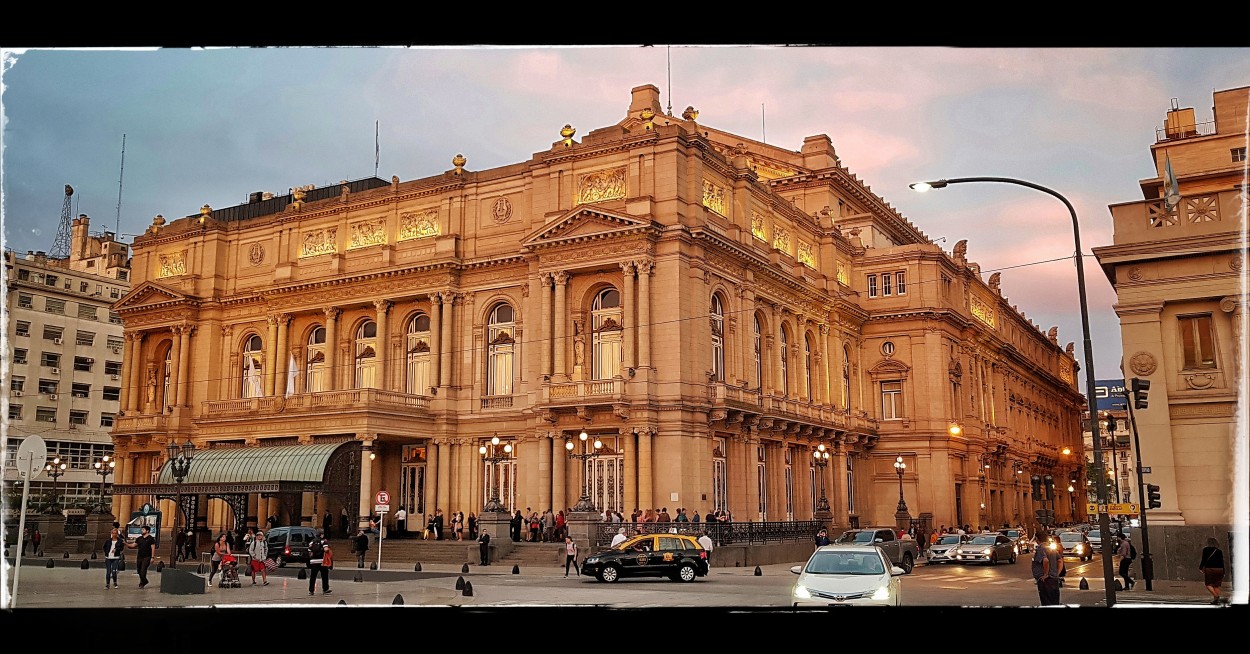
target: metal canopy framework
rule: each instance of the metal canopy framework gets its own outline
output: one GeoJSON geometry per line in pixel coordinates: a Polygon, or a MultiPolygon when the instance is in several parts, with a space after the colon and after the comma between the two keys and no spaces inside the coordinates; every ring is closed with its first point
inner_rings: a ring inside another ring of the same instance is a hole
{"type": "Polygon", "coordinates": [[[262,447],[243,447],[197,451],[187,476],[180,485],[175,482],[170,462],[166,461],[158,474],[156,484],[115,484],[112,491],[116,495],[154,496],[157,500],[181,496],[181,509],[185,516],[199,516],[199,498],[224,500],[232,507],[235,530],[243,529],[247,519],[248,496],[277,497],[284,513],[294,522],[300,518],[302,493],[309,492],[332,497],[345,506],[358,506],[360,475],[360,444],[357,440],[344,442],[262,447]]]}

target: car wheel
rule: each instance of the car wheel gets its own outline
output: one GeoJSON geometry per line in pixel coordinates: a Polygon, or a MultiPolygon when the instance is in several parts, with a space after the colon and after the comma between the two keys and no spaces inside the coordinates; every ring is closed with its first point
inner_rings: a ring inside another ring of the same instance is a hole
{"type": "Polygon", "coordinates": [[[687,563],[681,565],[678,569],[675,575],[675,580],[686,582],[693,582],[697,576],[696,571],[693,565],[687,563]]]}
{"type": "Polygon", "coordinates": [[[914,567],[914,562],[911,553],[905,553],[902,558],[901,567],[906,574],[910,574],[914,567]]]}
{"type": "Polygon", "coordinates": [[[620,573],[619,569],[613,565],[607,565],[598,575],[599,580],[604,582],[611,583],[615,582],[619,579],[620,573]]]}
{"type": "Polygon", "coordinates": [[[1009,559],[1009,563],[1014,564],[1017,562],[1017,555],[1013,552],[1009,559]]]}

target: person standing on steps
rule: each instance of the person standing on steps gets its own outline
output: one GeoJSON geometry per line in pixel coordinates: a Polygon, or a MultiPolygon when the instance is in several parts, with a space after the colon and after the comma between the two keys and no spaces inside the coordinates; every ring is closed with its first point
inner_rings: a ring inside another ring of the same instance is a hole
{"type": "Polygon", "coordinates": [[[358,568],[364,568],[366,555],[369,543],[369,536],[365,533],[363,529],[358,529],[356,536],[354,538],[354,550],[356,554],[358,563],[358,568]]]}
{"type": "Polygon", "coordinates": [[[489,566],[489,551],[490,535],[486,529],[481,529],[478,539],[480,559],[480,565],[485,566],[489,566]]]}
{"type": "Polygon", "coordinates": [[[577,547],[570,536],[565,536],[565,552],[566,556],[565,569],[565,577],[567,578],[570,565],[572,566],[577,576],[580,576],[580,570],[576,561],[577,555],[577,547]]]}

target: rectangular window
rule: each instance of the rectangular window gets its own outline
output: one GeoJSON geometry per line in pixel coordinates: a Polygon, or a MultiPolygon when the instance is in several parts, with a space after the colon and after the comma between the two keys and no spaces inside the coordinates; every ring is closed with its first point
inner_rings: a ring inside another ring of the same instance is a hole
{"type": "Polygon", "coordinates": [[[49,422],[56,423],[56,409],[52,407],[37,407],[36,414],[36,421],[49,422]]]}
{"type": "Polygon", "coordinates": [[[59,278],[55,275],[47,274],[45,280],[45,284],[48,286],[56,286],[59,278]]]}
{"type": "Polygon", "coordinates": [[[902,385],[901,381],[881,382],[882,408],[882,419],[897,419],[903,417],[902,394],[902,385]]]}
{"type": "Polygon", "coordinates": [[[23,269],[19,269],[18,274],[18,279],[24,281],[29,281],[30,277],[30,273],[29,270],[23,269]]]}
{"type": "Polygon", "coordinates": [[[80,410],[71,410],[69,416],[69,423],[72,425],[87,425],[88,412],[80,410]]]}
{"type": "Polygon", "coordinates": [[[48,340],[57,340],[63,338],[63,328],[51,325],[43,327],[43,339],[48,340]]]}
{"type": "Polygon", "coordinates": [[[105,361],[105,374],[114,375],[120,375],[122,370],[122,363],[118,361],[105,361]]]}
{"type": "Polygon", "coordinates": [[[86,303],[78,303],[78,317],[81,319],[92,320],[94,321],[98,319],[97,307],[86,303]]]}
{"type": "Polygon", "coordinates": [[[90,372],[95,359],[87,357],[74,357],[74,370],[79,371],[90,372]]]}
{"type": "Polygon", "coordinates": [[[29,336],[30,325],[30,321],[16,321],[15,335],[25,337],[29,336]]]}
{"type": "Polygon", "coordinates": [[[891,296],[893,293],[892,281],[893,277],[891,273],[884,273],[881,275],[882,285],[882,296],[891,296]]]}
{"type": "Polygon", "coordinates": [[[895,282],[897,295],[904,295],[906,291],[905,272],[900,271],[895,273],[895,282]]]}
{"type": "Polygon", "coordinates": [[[83,383],[73,383],[71,393],[74,398],[89,398],[90,394],[91,385],[83,383]]]}
{"type": "Polygon", "coordinates": [[[1237,148],[1231,148],[1231,154],[1232,162],[1243,162],[1247,161],[1247,147],[1239,147],[1237,148]]]}
{"type": "Polygon", "coordinates": [[[101,413],[100,422],[100,427],[111,428],[114,424],[114,414],[108,413],[101,413]]]}
{"type": "Polygon", "coordinates": [[[105,400],[116,401],[120,399],[120,387],[103,387],[102,398],[105,400]]]}
{"type": "Polygon", "coordinates": [[[11,421],[22,420],[22,405],[9,403],[8,418],[11,421]]]}
{"type": "Polygon", "coordinates": [[[111,310],[109,313],[109,323],[114,324],[122,324],[120,314],[111,310]]]}
{"type": "Polygon", "coordinates": [[[33,296],[28,293],[19,293],[18,298],[18,306],[21,308],[25,308],[29,309],[33,308],[33,296]]]}
{"type": "Polygon", "coordinates": [[[107,338],[107,345],[114,353],[119,353],[124,345],[124,341],[121,337],[109,336],[107,338]]]}
{"type": "Polygon", "coordinates": [[[64,315],[65,301],[57,298],[45,298],[45,312],[62,315],[64,315]]]}
{"type": "Polygon", "coordinates": [[[25,364],[27,361],[27,350],[20,348],[14,348],[14,364],[25,364]]]}
{"type": "Polygon", "coordinates": [[[124,270],[118,270],[118,279],[124,281],[128,280],[128,271],[124,270]]]}
{"type": "Polygon", "coordinates": [[[94,344],[95,333],[78,330],[76,333],[76,345],[91,346],[94,344]]]}
{"type": "Polygon", "coordinates": [[[61,355],[59,353],[41,352],[41,366],[54,367],[59,367],[61,355]]]}
{"type": "MultiPolygon", "coordinates": [[[[120,297],[119,289],[115,287],[110,287],[110,298],[116,299],[120,297]]],[[[110,313],[110,322],[112,322],[112,313],[110,313]]]]}
{"type": "Polygon", "coordinates": [[[871,298],[877,297],[877,279],[876,275],[869,274],[871,275],[867,275],[868,297],[871,298]]]}
{"type": "Polygon", "coordinates": [[[1213,326],[1210,314],[1194,316],[1182,316],[1178,318],[1183,347],[1184,369],[1207,369],[1216,368],[1213,326]]]}
{"type": "Polygon", "coordinates": [[[58,392],[59,382],[55,380],[40,379],[38,383],[38,391],[42,394],[54,394],[58,392]]]}
{"type": "Polygon", "coordinates": [[[89,288],[89,283],[84,281],[80,282],[79,291],[82,293],[87,293],[89,288]]]}
{"type": "Polygon", "coordinates": [[[20,391],[24,390],[24,384],[25,378],[21,376],[12,376],[10,383],[10,389],[14,391],[20,391]]]}

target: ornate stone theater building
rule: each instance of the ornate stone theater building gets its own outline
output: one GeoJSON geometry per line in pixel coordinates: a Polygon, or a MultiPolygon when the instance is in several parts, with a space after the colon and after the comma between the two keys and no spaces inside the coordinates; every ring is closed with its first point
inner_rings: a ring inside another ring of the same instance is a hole
{"type": "MultiPolygon", "coordinates": [[[[382,489],[418,523],[436,510],[478,512],[494,498],[509,512],[594,507],[629,514],[635,509],[728,510],[735,521],[827,520],[838,526],[894,523],[902,499],[908,516],[930,525],[1033,523],[1032,474],[1063,479],[1082,465],[1080,403],[1073,352],[1003,298],[998,272],[984,279],[962,240],[947,254],[841,164],[827,135],[809,136],[796,152],[708,128],[691,107],[680,118],[663,113],[655,85],[636,87],[623,120],[583,136],[567,124],[551,146],[516,164],[476,172],[460,154],[446,173],[411,181],[366,179],[218,208],[168,222],[159,216],[133,244],[134,289],[116,304],[126,329],[125,388],[113,438],[125,463],[118,474],[119,514],[154,498],[168,511],[176,492],[201,527],[236,526],[277,514],[282,522],[365,521],[382,489]],[[179,485],[171,474],[165,447],[189,441],[197,448],[190,471],[179,485]]],[[[1062,519],[1072,518],[1066,484],[1057,482],[1054,503],[1062,519]]]]}

